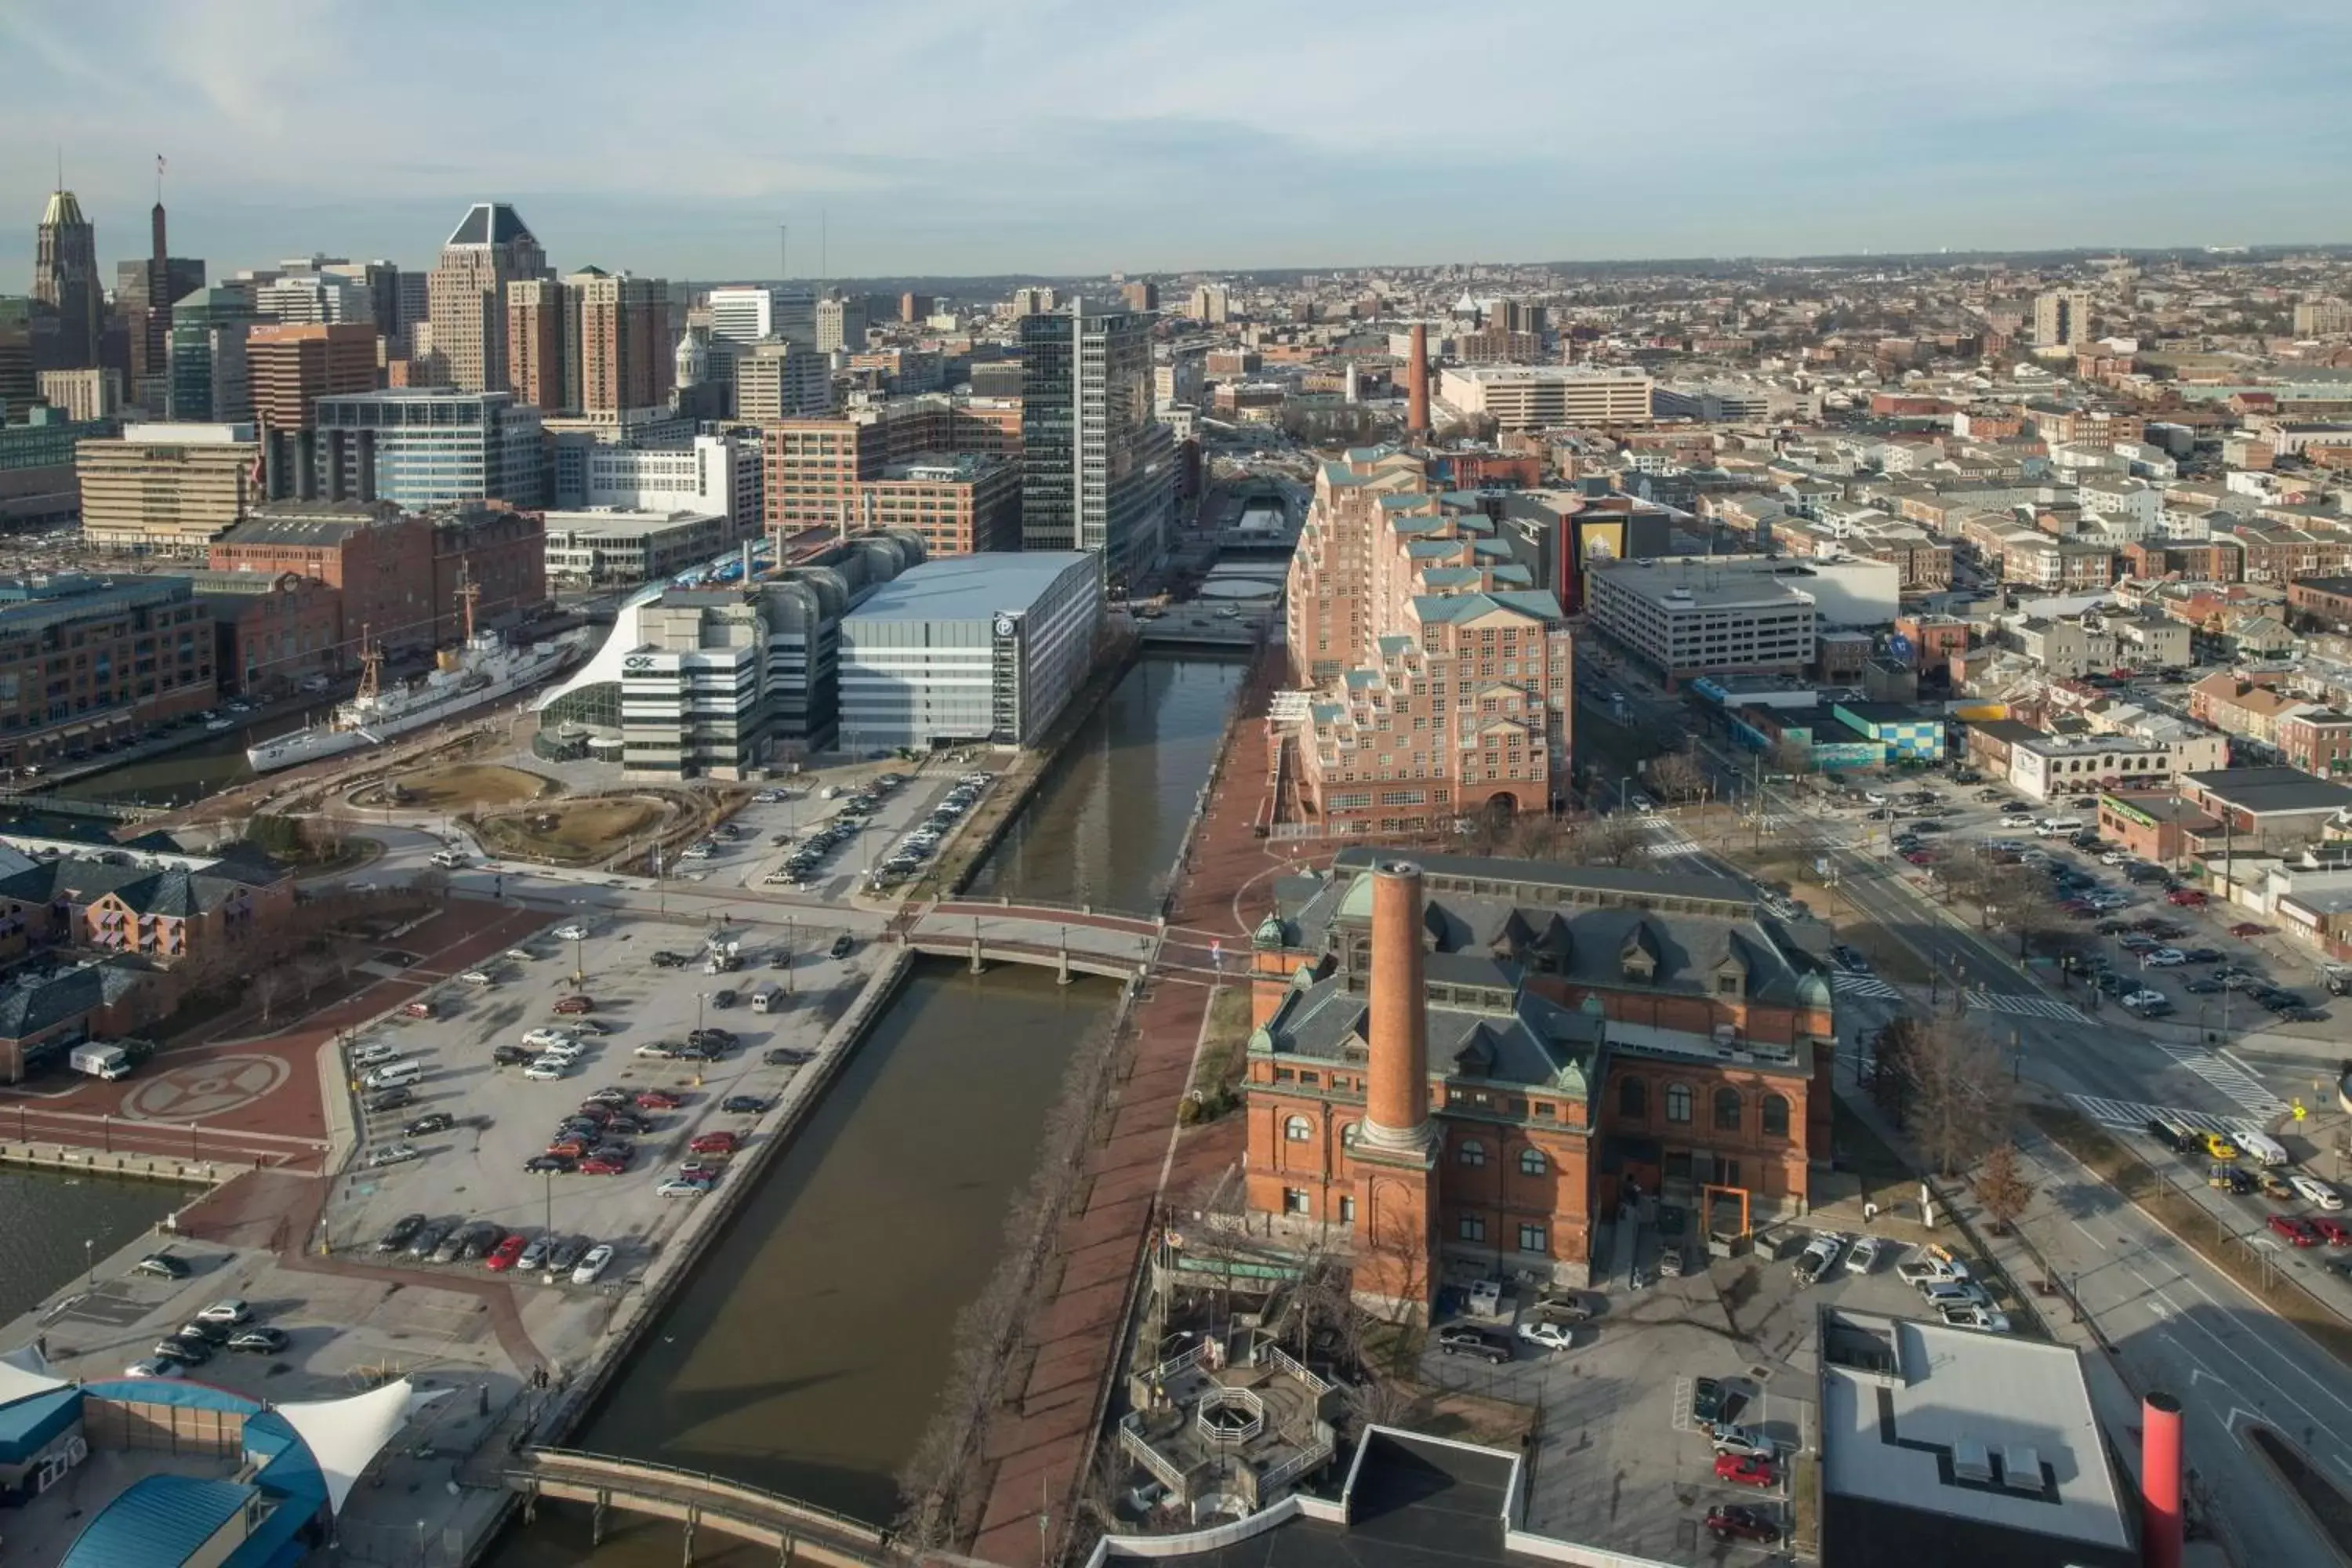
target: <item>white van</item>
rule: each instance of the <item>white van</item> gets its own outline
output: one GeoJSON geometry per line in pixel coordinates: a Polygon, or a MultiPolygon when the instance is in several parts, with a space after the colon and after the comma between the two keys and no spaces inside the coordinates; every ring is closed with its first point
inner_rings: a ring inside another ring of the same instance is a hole
{"type": "Polygon", "coordinates": [[[454,850],[445,849],[435,853],[430,858],[432,865],[445,868],[457,868],[465,867],[467,863],[467,857],[454,850]]]}
{"type": "Polygon", "coordinates": [[[361,1080],[363,1088],[371,1090],[412,1085],[420,1079],[424,1070],[424,1064],[415,1058],[385,1064],[367,1073],[361,1080]]]}
{"type": "Polygon", "coordinates": [[[2260,1131],[2249,1129],[2239,1129],[2231,1134],[2232,1140],[2240,1149],[2267,1167],[2282,1167],[2291,1163],[2288,1151],[2281,1144],[2260,1131]]]}
{"type": "Polygon", "coordinates": [[[2053,816],[2040,819],[2035,826],[2036,837],[2042,837],[2067,836],[2083,830],[2084,825],[2081,818],[2069,816],[2053,816]]]}
{"type": "Polygon", "coordinates": [[[753,990],[749,1003],[753,1012],[765,1015],[783,1012],[788,1005],[788,998],[781,986],[772,982],[763,982],[753,990]]]}

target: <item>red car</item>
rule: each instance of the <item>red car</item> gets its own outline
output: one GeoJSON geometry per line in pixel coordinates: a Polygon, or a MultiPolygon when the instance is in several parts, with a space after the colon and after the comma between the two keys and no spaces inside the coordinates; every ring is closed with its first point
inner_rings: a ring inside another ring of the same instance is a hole
{"type": "Polygon", "coordinates": [[[581,1173],[595,1175],[615,1175],[623,1173],[627,1170],[627,1159],[610,1155],[595,1155],[583,1161],[578,1169],[581,1173]]]}
{"type": "Polygon", "coordinates": [[[586,1152],[587,1145],[583,1139],[576,1137],[566,1137],[551,1142],[545,1151],[549,1155],[577,1160],[586,1152]]]}
{"type": "Polygon", "coordinates": [[[2185,907],[2201,907],[2208,902],[2207,895],[2200,890],[2186,888],[2171,889],[2167,895],[2168,900],[2174,905],[2185,907]]]}
{"type": "Polygon", "coordinates": [[[553,1005],[553,1011],[559,1015],[585,1015],[594,1011],[595,1004],[592,998],[584,994],[574,994],[560,998],[553,1005]]]}
{"type": "Polygon", "coordinates": [[[2305,1222],[2330,1245],[2338,1247],[2352,1246],[2352,1229],[2331,1215],[2315,1214],[2305,1222]]]}
{"type": "Polygon", "coordinates": [[[2320,1233],[2305,1221],[2292,1215],[2271,1215],[2266,1217],[2267,1227],[2298,1247],[2309,1247],[2320,1245],[2320,1233]]]}
{"type": "Polygon", "coordinates": [[[730,1154],[740,1147],[740,1137],[732,1131],[718,1131],[699,1134],[690,1142],[689,1150],[698,1154],[730,1154]]]}
{"type": "Polygon", "coordinates": [[[678,1109],[684,1103],[681,1096],[662,1089],[646,1089],[636,1092],[634,1102],[640,1110],[656,1110],[678,1109]]]}
{"type": "Polygon", "coordinates": [[[1902,858],[1915,866],[1927,866],[1935,858],[1931,853],[1924,849],[1915,849],[1904,853],[1902,858]]]}
{"type": "Polygon", "coordinates": [[[519,1232],[507,1237],[486,1257],[485,1265],[490,1271],[503,1272],[512,1268],[528,1244],[527,1237],[519,1232]]]}
{"type": "Polygon", "coordinates": [[[2234,924],[2230,928],[2230,935],[2243,938],[2251,938],[2269,934],[2269,928],[2255,922],[2246,921],[2234,924]]]}
{"type": "Polygon", "coordinates": [[[1718,1505],[1710,1509],[1705,1520],[1705,1526],[1717,1540],[1775,1542],[1780,1538],[1780,1526],[1760,1510],[1741,1505],[1718,1505]]]}
{"type": "Polygon", "coordinates": [[[1723,1453],[1717,1456],[1714,1468],[1715,1478],[1720,1481],[1762,1489],[1777,1485],[1777,1472],[1770,1460],[1759,1458],[1723,1453]]]}
{"type": "Polygon", "coordinates": [[[726,1167],[722,1164],[708,1162],[698,1161],[684,1163],[679,1167],[678,1177],[688,1180],[698,1180],[714,1183],[719,1179],[726,1167]]]}

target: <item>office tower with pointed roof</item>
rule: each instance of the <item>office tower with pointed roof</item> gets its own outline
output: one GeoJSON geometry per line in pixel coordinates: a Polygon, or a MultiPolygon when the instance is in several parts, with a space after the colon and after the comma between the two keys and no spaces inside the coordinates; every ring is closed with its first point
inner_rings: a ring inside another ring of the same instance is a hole
{"type": "MultiPolygon", "coordinates": [[[[38,369],[78,369],[97,364],[102,342],[103,289],[96,257],[94,226],[84,217],[75,195],[60,186],[52,192],[37,229],[36,263],[31,292],[34,299],[55,311],[55,337],[45,339],[49,349],[38,369]]],[[[36,339],[37,354],[45,340],[36,339]]]]}
{"type": "Polygon", "coordinates": [[[513,281],[551,277],[544,251],[513,207],[504,203],[480,203],[471,207],[446,240],[428,278],[428,313],[434,373],[441,382],[468,391],[504,391],[509,386],[507,340],[508,289],[513,281]]]}

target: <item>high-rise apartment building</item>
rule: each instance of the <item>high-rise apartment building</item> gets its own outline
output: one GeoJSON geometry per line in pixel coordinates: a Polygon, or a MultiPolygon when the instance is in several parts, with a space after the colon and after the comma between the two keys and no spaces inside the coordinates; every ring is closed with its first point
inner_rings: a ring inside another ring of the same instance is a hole
{"type": "Polygon", "coordinates": [[[421,387],[321,397],[314,403],[320,496],[360,500],[384,500],[415,510],[470,501],[497,500],[525,509],[545,505],[546,467],[541,410],[520,405],[507,392],[468,392],[454,387],[421,387]]]}
{"type": "Polygon", "coordinates": [[[2352,332],[2352,305],[2339,300],[2300,301],[2294,307],[2293,330],[2298,337],[2342,336],[2352,332]]]}
{"type": "Polygon", "coordinates": [[[1568,787],[1573,689],[1570,630],[1557,598],[1507,553],[1491,517],[1447,492],[1417,457],[1376,447],[1320,465],[1314,498],[1288,572],[1286,638],[1295,680],[1318,693],[1293,743],[1301,797],[1319,821],[1391,831],[1417,831],[1473,813],[1557,810],[1568,787]]]}
{"type": "Polygon", "coordinates": [[[723,287],[710,290],[707,300],[714,349],[722,342],[744,349],[752,343],[773,336],[816,346],[816,298],[805,290],[767,285],[723,287]]]}
{"type": "Polygon", "coordinates": [[[1024,454],[1023,548],[1099,551],[1115,595],[1158,561],[1173,521],[1177,472],[1172,435],[1155,416],[1150,318],[1132,312],[1088,312],[1078,300],[1066,311],[1024,317],[1020,325],[1024,352],[1023,440],[1024,454]]]}
{"type": "Polygon", "coordinates": [[[375,388],[376,330],[371,322],[255,326],[248,331],[246,349],[256,421],[271,433],[312,430],[317,398],[366,393],[375,388]]]}
{"type": "Polygon", "coordinates": [[[98,547],[174,555],[204,555],[210,542],[240,517],[256,492],[253,472],[259,449],[249,424],[173,423],[127,425],[120,437],[83,440],[76,449],[84,539],[98,547]]]}
{"type": "Polygon", "coordinates": [[[375,295],[364,279],[321,271],[287,275],[258,286],[254,294],[257,315],[261,321],[284,324],[375,323],[375,295]]]}
{"type": "Polygon", "coordinates": [[[1025,286],[1014,289],[1010,297],[1011,313],[1018,317],[1027,317],[1053,312],[1058,306],[1057,290],[1047,286],[1025,286]]]}
{"type": "Polygon", "coordinates": [[[96,255],[94,226],[85,218],[73,193],[60,187],[51,194],[37,228],[32,298],[54,311],[55,336],[36,339],[37,368],[79,369],[99,363],[102,341],[103,288],[96,255]]]}
{"type": "Polygon", "coordinates": [[[865,348],[868,321],[865,298],[858,296],[830,298],[818,302],[815,312],[816,345],[822,353],[856,352],[865,348]]]}
{"type": "Polygon", "coordinates": [[[198,290],[173,304],[168,408],[173,422],[243,422],[253,416],[247,336],[257,320],[251,294],[241,288],[224,285],[198,290]]]}
{"type": "Polygon", "coordinates": [[[933,297],[908,291],[901,294],[899,304],[899,320],[904,324],[919,324],[930,315],[934,307],[933,297]]]}
{"type": "Polygon", "coordinates": [[[1204,283],[1195,286],[1189,298],[1187,314],[1193,319],[1210,324],[1225,324],[1231,318],[1230,290],[1223,283],[1204,283]]]}
{"type": "Polygon", "coordinates": [[[1123,284],[1121,289],[1122,303],[1127,310],[1137,312],[1147,312],[1158,310],[1160,303],[1159,289],[1155,283],[1146,280],[1133,280],[1123,284]]]}
{"type": "Polygon", "coordinates": [[[609,274],[592,267],[564,279],[567,390],[577,384],[569,406],[590,413],[658,406],[667,399],[675,366],[675,342],[670,329],[668,287],[666,280],[609,274]]]}
{"type": "Polygon", "coordinates": [[[512,281],[550,276],[543,249],[510,205],[483,202],[471,207],[445,244],[427,283],[432,371],[442,383],[467,391],[501,391],[507,389],[507,291],[512,281]]]}
{"type": "Polygon", "coordinates": [[[2091,293],[2079,289],[2059,289],[2043,292],[2034,300],[2034,339],[2037,345],[2075,348],[2093,340],[2091,293]]]}
{"type": "Polygon", "coordinates": [[[988,492],[995,473],[974,497],[967,531],[960,525],[934,530],[933,553],[1019,548],[1017,460],[1022,450],[1022,405],[1014,399],[934,395],[860,405],[835,416],[780,420],[764,427],[765,512],[770,531],[786,536],[813,527],[877,527],[880,517],[903,511],[896,500],[868,500],[899,467],[938,468],[963,456],[1004,459],[1013,477],[1010,534],[999,531],[1008,521],[988,492]]]}
{"type": "Polygon", "coordinates": [[[516,280],[508,286],[507,322],[508,386],[519,402],[551,413],[567,409],[565,308],[565,286],[552,279],[516,280]]]}
{"type": "Polygon", "coordinates": [[[813,346],[779,337],[764,339],[748,345],[734,367],[736,416],[744,422],[758,423],[824,414],[832,407],[832,382],[829,358],[813,346]]]}

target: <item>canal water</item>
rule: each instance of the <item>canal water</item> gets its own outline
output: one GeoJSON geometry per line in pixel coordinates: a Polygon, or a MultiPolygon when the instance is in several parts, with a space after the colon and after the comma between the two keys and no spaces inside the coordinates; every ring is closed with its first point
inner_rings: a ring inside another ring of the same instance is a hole
{"type": "Polygon", "coordinates": [[[1241,660],[1148,657],[1139,659],[1087,720],[1048,772],[1028,806],[979,871],[969,890],[977,895],[1082,904],[1125,912],[1155,915],[1166,889],[1164,880],[1213,761],[1230,710],[1249,667],[1241,660]]]}
{"type": "MultiPolygon", "coordinates": [[[[1042,1121],[1078,1037],[1114,1005],[1116,988],[1099,980],[1057,987],[1047,971],[1004,965],[977,980],[945,959],[920,964],[798,1140],[700,1268],[574,1443],[586,1448],[710,1470],[880,1523],[894,1511],[896,1474],[912,1452],[945,1380],[954,1320],[995,1267],[1005,1210],[1033,1169],[1042,1121]]],[[[975,886],[990,894],[1147,910],[1181,838],[1246,667],[1231,660],[1144,658],[1129,670],[1055,763],[975,886]]],[[[614,1515],[603,1547],[590,1548],[585,1510],[551,1506],[493,1553],[495,1568],[666,1568],[678,1560],[677,1525],[614,1515]]],[[[705,1531],[695,1543],[698,1564],[772,1564],[772,1555],[705,1531]]]]}
{"type": "Polygon", "coordinates": [[[171,1184],[0,1168],[0,1322],[8,1321],[34,1307],[48,1294],[80,1275],[90,1260],[103,1261],[190,1200],[191,1189],[171,1184]]]}

